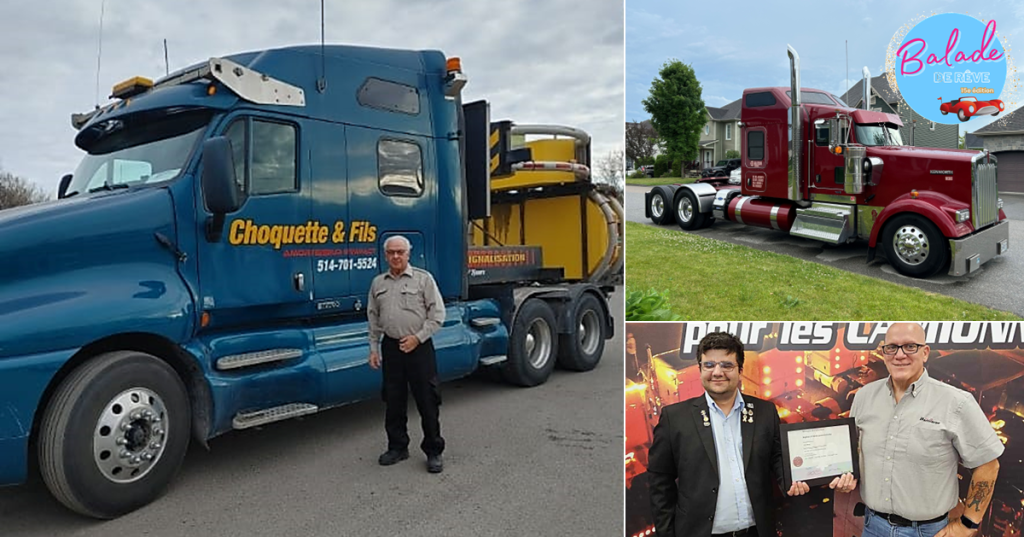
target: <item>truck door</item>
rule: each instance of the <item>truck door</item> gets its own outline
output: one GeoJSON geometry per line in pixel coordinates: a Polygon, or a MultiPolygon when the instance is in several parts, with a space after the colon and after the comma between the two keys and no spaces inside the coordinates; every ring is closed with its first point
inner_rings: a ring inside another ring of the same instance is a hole
{"type": "Polygon", "coordinates": [[[350,272],[351,290],[364,303],[373,277],[388,269],[383,252],[383,241],[391,235],[400,234],[406,236],[412,244],[409,263],[436,274],[435,243],[435,221],[439,218],[456,218],[460,215],[437,215],[436,210],[438,197],[433,144],[428,137],[349,126],[346,130],[349,178],[349,248],[353,253],[353,268],[350,272]]]}
{"type": "Polygon", "coordinates": [[[202,310],[211,313],[211,326],[304,315],[311,308],[311,264],[308,252],[328,231],[310,221],[310,198],[302,194],[310,188],[302,178],[303,161],[300,150],[300,132],[298,124],[287,120],[239,115],[228,119],[221,133],[232,143],[236,180],[244,192],[245,202],[239,210],[225,217],[220,237],[211,241],[207,233],[208,214],[196,223],[201,240],[199,249],[200,285],[202,310]]]}
{"type": "MultiPolygon", "coordinates": [[[[828,120],[817,120],[814,124],[814,137],[812,167],[808,175],[811,181],[811,190],[819,192],[845,194],[844,189],[844,158],[831,152],[829,148],[830,130],[828,120]]],[[[841,134],[841,140],[845,140],[846,131],[841,134]]]]}

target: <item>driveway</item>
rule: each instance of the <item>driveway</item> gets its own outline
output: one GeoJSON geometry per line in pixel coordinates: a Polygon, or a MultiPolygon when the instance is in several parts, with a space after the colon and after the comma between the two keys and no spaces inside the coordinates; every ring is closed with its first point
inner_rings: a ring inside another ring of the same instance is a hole
{"type": "MultiPolygon", "coordinates": [[[[927,279],[912,278],[900,274],[879,254],[872,263],[867,263],[867,245],[864,241],[838,246],[792,236],[784,232],[717,220],[711,227],[692,232],[697,235],[791,256],[852,272],[914,287],[1024,316],[1024,293],[1009,290],[1024,289],[1024,195],[1012,194],[1001,194],[1004,204],[1004,210],[1010,222],[1010,248],[1008,252],[984,264],[980,270],[966,276],[956,277],[943,274],[927,279]]],[[[654,225],[644,214],[644,194],[653,187],[627,186],[625,193],[625,208],[627,221],[654,225]]],[[[684,232],[676,224],[669,228],[684,232]]]]}

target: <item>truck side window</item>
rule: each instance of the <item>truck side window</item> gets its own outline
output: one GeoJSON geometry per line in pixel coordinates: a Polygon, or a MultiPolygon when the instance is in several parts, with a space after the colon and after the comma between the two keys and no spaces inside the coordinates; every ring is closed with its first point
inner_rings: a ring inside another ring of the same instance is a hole
{"type": "Polygon", "coordinates": [[[771,92],[759,92],[757,93],[752,93],[745,96],[745,105],[748,107],[753,107],[772,106],[776,104],[776,100],[774,96],[771,92]]]}
{"type": "Polygon", "coordinates": [[[760,160],[764,159],[764,131],[748,131],[747,136],[747,158],[751,160],[760,160]]]}
{"type": "Polygon", "coordinates": [[[411,142],[383,139],[378,142],[378,162],[379,188],[385,195],[394,196],[420,196],[424,190],[422,153],[419,145],[411,142]]]}
{"type": "Polygon", "coordinates": [[[828,146],[830,142],[830,129],[828,123],[823,123],[825,124],[815,126],[815,144],[818,146],[828,146]]]}
{"type": "Polygon", "coordinates": [[[254,195],[297,191],[297,169],[296,128],[292,125],[253,119],[252,124],[252,161],[250,171],[250,193],[254,195]]]}
{"type": "Polygon", "coordinates": [[[360,105],[368,107],[414,115],[419,114],[420,104],[417,88],[403,84],[375,78],[368,78],[359,89],[357,93],[357,99],[360,105]]]}

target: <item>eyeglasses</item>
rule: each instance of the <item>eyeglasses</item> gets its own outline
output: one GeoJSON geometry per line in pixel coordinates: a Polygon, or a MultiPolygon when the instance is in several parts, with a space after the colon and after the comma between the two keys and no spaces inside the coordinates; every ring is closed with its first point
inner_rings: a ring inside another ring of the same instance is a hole
{"type": "Polygon", "coordinates": [[[403,255],[408,251],[406,250],[386,250],[385,252],[387,256],[390,256],[403,255]]]}
{"type": "Polygon", "coordinates": [[[703,369],[709,370],[714,370],[716,366],[720,366],[723,371],[727,372],[731,371],[736,368],[737,364],[733,362],[727,362],[723,361],[719,362],[709,361],[703,361],[702,364],[703,369]]]}
{"type": "Polygon", "coordinates": [[[895,355],[899,349],[903,349],[904,353],[908,355],[916,353],[925,344],[911,343],[902,345],[888,344],[882,346],[882,352],[886,355],[895,355]]]}

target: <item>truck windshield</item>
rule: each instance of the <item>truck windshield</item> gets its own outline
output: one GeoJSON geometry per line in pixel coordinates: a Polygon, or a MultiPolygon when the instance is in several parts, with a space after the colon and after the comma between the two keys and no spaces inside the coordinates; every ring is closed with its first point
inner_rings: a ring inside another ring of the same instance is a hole
{"type": "Polygon", "coordinates": [[[113,119],[90,127],[80,138],[79,142],[88,152],[75,171],[67,195],[163,182],[176,178],[180,173],[212,115],[211,111],[193,110],[166,110],[113,119]]]}
{"type": "Polygon", "coordinates": [[[904,145],[899,130],[892,126],[880,124],[867,125],[863,124],[857,124],[855,128],[855,134],[857,142],[866,146],[900,146],[904,145]]]}

